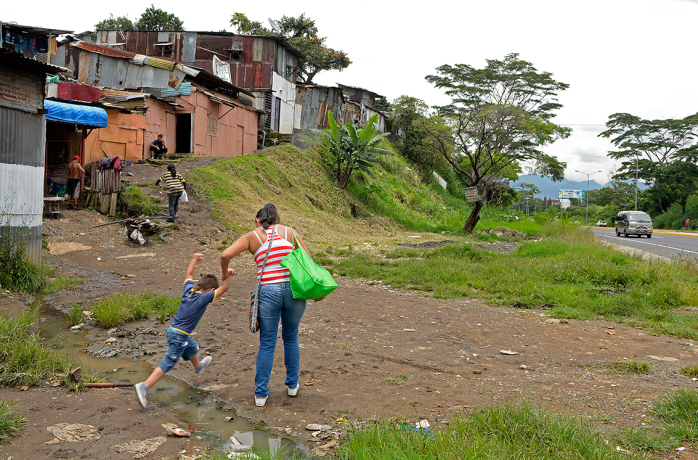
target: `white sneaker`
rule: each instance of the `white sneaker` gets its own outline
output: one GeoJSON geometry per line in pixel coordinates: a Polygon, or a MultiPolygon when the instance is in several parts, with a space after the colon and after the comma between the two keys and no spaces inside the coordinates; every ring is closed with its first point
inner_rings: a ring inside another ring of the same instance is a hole
{"type": "Polygon", "coordinates": [[[300,386],[298,382],[297,385],[296,384],[295,388],[287,387],[288,389],[288,396],[293,397],[295,397],[297,394],[300,386]]]}
{"type": "Polygon", "coordinates": [[[134,388],[138,399],[143,408],[145,409],[147,404],[146,395],[148,390],[146,386],[145,387],[145,382],[141,382],[134,385],[134,388]]]}
{"type": "Polygon", "coordinates": [[[195,369],[194,373],[198,374],[202,373],[205,368],[209,365],[212,359],[209,355],[201,360],[199,366],[195,369]]]}
{"type": "Polygon", "coordinates": [[[268,396],[266,396],[262,398],[258,397],[255,394],[255,404],[257,407],[261,407],[265,406],[268,396]]]}

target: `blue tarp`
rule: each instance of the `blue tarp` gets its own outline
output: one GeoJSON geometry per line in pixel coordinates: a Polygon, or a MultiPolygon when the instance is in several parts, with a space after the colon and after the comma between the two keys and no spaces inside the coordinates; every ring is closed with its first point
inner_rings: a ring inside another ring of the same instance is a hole
{"type": "Polygon", "coordinates": [[[104,109],[96,107],[72,104],[64,102],[60,102],[51,100],[44,100],[44,106],[48,111],[45,117],[47,121],[54,121],[96,128],[108,126],[108,116],[104,109]]]}

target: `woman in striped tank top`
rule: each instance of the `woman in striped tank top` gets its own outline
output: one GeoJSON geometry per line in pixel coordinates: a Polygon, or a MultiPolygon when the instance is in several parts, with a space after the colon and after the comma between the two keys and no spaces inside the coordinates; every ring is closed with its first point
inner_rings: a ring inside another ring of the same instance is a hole
{"type": "Polygon", "coordinates": [[[306,251],[308,251],[301,236],[291,228],[278,224],[279,218],[276,207],[272,204],[267,204],[257,213],[255,230],[242,236],[221,254],[221,269],[226,274],[232,258],[246,251],[252,252],[257,268],[257,277],[259,278],[275,224],[276,230],[261,282],[259,295],[260,343],[256,363],[255,388],[255,404],[260,407],[265,405],[270,391],[268,386],[271,374],[279,324],[281,320],[286,372],[285,384],[288,396],[296,396],[299,388],[299,375],[300,353],[298,338],[298,328],[306,306],[306,301],[293,299],[290,287],[290,272],[280,265],[280,261],[297,247],[293,241],[293,233],[306,251]]]}

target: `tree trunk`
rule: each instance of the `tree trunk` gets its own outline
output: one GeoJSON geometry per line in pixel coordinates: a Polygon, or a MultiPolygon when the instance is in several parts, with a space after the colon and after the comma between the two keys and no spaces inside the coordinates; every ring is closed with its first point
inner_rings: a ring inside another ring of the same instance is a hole
{"type": "Polygon", "coordinates": [[[474,207],[465,224],[464,229],[465,233],[471,233],[474,229],[480,218],[479,213],[483,206],[483,201],[481,200],[475,203],[474,207]]]}

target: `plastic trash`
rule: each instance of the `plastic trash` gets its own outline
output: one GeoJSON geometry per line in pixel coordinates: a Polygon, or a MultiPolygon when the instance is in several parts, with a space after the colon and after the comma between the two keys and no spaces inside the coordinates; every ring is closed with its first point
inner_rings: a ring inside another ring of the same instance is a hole
{"type": "Polygon", "coordinates": [[[231,436],[228,443],[223,446],[224,451],[233,453],[236,452],[246,452],[251,450],[253,446],[243,444],[233,436],[231,436]]]}
{"type": "Polygon", "coordinates": [[[84,325],[85,324],[81,323],[76,325],[75,325],[70,328],[70,330],[74,332],[79,331],[81,330],[84,325]]]}

